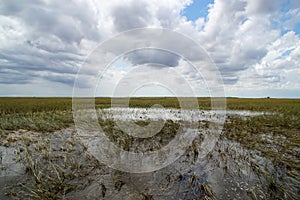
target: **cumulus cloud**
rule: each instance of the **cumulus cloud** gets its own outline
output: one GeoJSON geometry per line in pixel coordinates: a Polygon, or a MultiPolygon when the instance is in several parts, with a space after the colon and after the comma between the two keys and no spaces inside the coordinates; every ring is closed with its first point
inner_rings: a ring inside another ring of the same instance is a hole
{"type": "Polygon", "coordinates": [[[273,1],[267,1],[263,3],[257,3],[261,1],[232,1],[226,0],[224,1],[217,1],[212,5],[210,6],[208,20],[204,27],[204,31],[200,32],[201,35],[200,40],[201,42],[209,52],[219,68],[224,77],[225,83],[234,84],[238,79],[237,73],[245,70],[262,59],[266,54],[268,45],[279,36],[280,32],[272,29],[269,19],[279,8],[280,3],[273,3],[273,1]]]}
{"type": "Polygon", "coordinates": [[[5,1],[0,3],[0,21],[1,25],[0,30],[0,50],[1,68],[5,68],[14,71],[14,75],[2,75],[3,82],[12,84],[19,83],[22,79],[22,83],[33,81],[37,77],[54,82],[60,82],[71,86],[77,70],[84,60],[87,52],[91,50],[86,44],[97,43],[101,41],[101,33],[99,27],[97,14],[92,4],[84,1],[38,1],[34,0],[25,2],[13,1],[5,1]],[[27,74],[20,78],[15,78],[16,74],[27,74]],[[53,76],[54,72],[58,75],[53,76]]]}
{"type": "MultiPolygon", "coordinates": [[[[136,28],[150,27],[165,28],[177,31],[190,37],[201,45],[218,68],[223,78],[226,87],[238,93],[238,88],[248,87],[253,89],[259,85],[268,89],[267,83],[277,88],[298,88],[299,81],[294,74],[299,74],[300,44],[299,33],[296,29],[300,22],[300,17],[299,1],[269,0],[262,1],[242,0],[216,0],[208,6],[208,15],[200,18],[193,22],[188,20],[182,14],[185,7],[192,4],[192,0],[155,0],[151,1],[141,0],[137,1],[133,0],[87,1],[76,0],[68,1],[29,0],[25,2],[14,0],[7,1],[0,0],[0,87],[12,87],[16,89],[15,85],[32,83],[37,80],[67,85],[71,91],[77,71],[84,62],[91,51],[101,42],[121,32],[136,28]]],[[[143,49],[125,55],[124,59],[131,65],[136,66],[152,63],[162,64],[159,66],[168,66],[180,71],[185,77],[197,84],[197,80],[203,80],[200,74],[195,73],[187,64],[183,64],[180,57],[164,50],[143,49]]],[[[167,48],[174,49],[179,53],[185,51],[191,61],[199,60],[199,53],[191,46],[186,46],[184,41],[173,38],[161,38],[156,42],[149,43],[149,47],[156,46],[162,44],[167,48]]],[[[115,56],[135,40],[138,48],[138,41],[133,39],[139,36],[132,35],[106,47],[115,56]]],[[[89,87],[89,76],[97,71],[97,63],[84,71],[86,80],[80,87],[84,88],[89,87]]],[[[118,81],[124,72],[118,69],[110,71],[109,82],[118,81]]],[[[162,74],[166,67],[157,67],[157,74],[160,69],[162,74]]],[[[208,64],[203,70],[208,72],[211,68],[208,64]]],[[[146,41],[152,41],[150,37],[140,39],[146,41]]]]}
{"type": "Polygon", "coordinates": [[[297,69],[299,72],[299,67],[300,63],[299,58],[299,51],[300,41],[299,36],[296,35],[295,32],[290,31],[269,45],[267,55],[260,61],[262,62],[257,63],[254,68],[256,69],[257,74],[261,76],[274,77],[282,76],[283,72],[293,69],[297,69]]]}
{"type": "Polygon", "coordinates": [[[152,17],[147,4],[143,1],[132,1],[127,4],[116,5],[112,10],[112,16],[116,30],[119,31],[124,31],[136,28],[141,28],[146,27],[149,23],[150,25],[152,17]]]}
{"type": "Polygon", "coordinates": [[[262,14],[263,15],[271,15],[275,12],[278,12],[278,9],[280,6],[284,1],[285,0],[265,0],[263,1],[247,1],[247,4],[246,9],[249,14],[258,15],[262,14]]]}

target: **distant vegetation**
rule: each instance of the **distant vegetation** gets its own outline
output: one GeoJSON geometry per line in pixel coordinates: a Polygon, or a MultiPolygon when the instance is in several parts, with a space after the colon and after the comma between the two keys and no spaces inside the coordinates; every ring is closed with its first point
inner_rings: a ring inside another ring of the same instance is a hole
{"type": "MultiPolygon", "coordinates": [[[[12,130],[23,129],[41,131],[52,131],[67,127],[73,124],[72,111],[72,98],[0,98],[0,130],[12,130]]],[[[281,126],[292,126],[299,129],[299,120],[291,120],[298,118],[300,114],[300,99],[268,99],[264,98],[260,99],[251,99],[227,98],[227,109],[232,110],[245,110],[258,111],[275,112],[277,116],[273,116],[280,125],[281,126]]],[[[156,103],[168,108],[180,108],[177,98],[130,98],[130,107],[150,107],[156,103]]],[[[95,108],[106,108],[111,106],[111,98],[95,98],[95,108]]],[[[198,98],[199,105],[199,109],[211,109],[211,105],[210,98],[198,98]]]]}
{"type": "Polygon", "coordinates": [[[21,129],[41,131],[52,131],[67,127],[73,122],[72,115],[72,103],[71,98],[0,98],[0,130],[14,130],[21,129]]]}

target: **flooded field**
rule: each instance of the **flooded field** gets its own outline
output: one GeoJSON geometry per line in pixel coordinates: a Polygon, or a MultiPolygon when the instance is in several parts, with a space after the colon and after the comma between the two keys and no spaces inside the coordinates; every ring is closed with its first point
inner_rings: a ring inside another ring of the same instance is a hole
{"type": "MultiPolygon", "coordinates": [[[[223,127],[212,148],[207,154],[203,155],[203,145],[206,135],[213,134],[210,129],[212,124],[220,124],[224,112],[207,110],[182,110],[170,108],[102,108],[97,110],[99,124],[102,128],[109,140],[122,150],[128,152],[140,152],[145,154],[157,151],[169,144],[181,130],[183,134],[189,131],[198,133],[182,154],[176,157],[175,161],[165,167],[146,173],[130,173],[111,168],[102,163],[95,145],[99,143],[99,134],[86,131],[83,135],[72,126],[55,131],[42,131],[23,129],[1,131],[0,154],[0,199],[149,199],[299,199],[300,194],[299,185],[299,134],[298,113],[286,115],[270,109],[259,109],[227,110],[223,127]],[[149,125],[154,132],[144,137],[137,137],[133,132],[137,131],[143,133],[149,125]],[[122,123],[137,125],[128,130],[122,129],[122,123]],[[196,125],[189,129],[183,129],[191,124],[196,125]]],[[[293,104],[296,109],[298,104],[293,104]]]]}
{"type": "Polygon", "coordinates": [[[113,107],[115,108],[100,109],[98,110],[100,117],[105,119],[112,118],[115,120],[155,120],[161,120],[184,121],[194,122],[201,121],[212,121],[216,122],[220,118],[226,115],[235,115],[243,117],[248,117],[252,116],[263,115],[265,112],[258,112],[243,110],[228,110],[224,111],[216,110],[182,110],[178,109],[150,108],[119,108],[113,107]]]}

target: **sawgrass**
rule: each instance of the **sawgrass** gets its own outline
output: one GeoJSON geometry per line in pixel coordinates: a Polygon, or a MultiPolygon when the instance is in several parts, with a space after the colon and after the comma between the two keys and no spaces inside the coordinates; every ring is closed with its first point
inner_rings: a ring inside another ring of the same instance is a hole
{"type": "MultiPolygon", "coordinates": [[[[299,158],[300,150],[300,99],[275,99],[271,98],[251,99],[227,98],[227,109],[232,110],[247,110],[265,112],[265,114],[260,116],[254,116],[246,119],[238,116],[231,116],[224,125],[222,137],[238,142],[244,147],[270,160],[273,164],[276,170],[272,172],[266,168],[251,162],[252,168],[267,179],[268,192],[273,199],[279,198],[297,199],[299,194],[300,176],[299,172],[300,168],[299,158]],[[278,177],[279,172],[285,171],[283,177],[278,177]]],[[[68,127],[73,125],[72,104],[72,98],[0,98],[0,136],[6,137],[2,133],[20,129],[31,130],[41,132],[50,132],[68,127]]],[[[41,165],[30,155],[26,149],[23,160],[26,164],[28,170],[32,175],[35,185],[33,188],[26,188],[33,199],[63,197],[70,187],[75,187],[67,182],[59,182],[64,172],[57,164],[41,165]],[[45,171],[55,172],[49,177],[45,171]],[[42,167],[50,167],[46,170],[42,167]]],[[[130,107],[150,107],[156,103],[168,108],[180,108],[177,98],[165,98],[131,98],[129,104],[130,107]]],[[[121,148],[128,150],[133,139],[118,130],[113,129],[113,122],[109,121],[100,121],[107,131],[115,134],[109,135],[109,138],[117,143],[121,148]]],[[[95,108],[106,108],[111,106],[111,98],[95,98],[95,108]]],[[[173,136],[170,134],[164,134],[176,129],[176,125],[169,121],[161,132],[163,140],[167,136],[173,136]]],[[[199,108],[209,110],[211,105],[210,98],[198,98],[199,108]]],[[[160,147],[149,144],[149,150],[153,150],[160,147]]],[[[147,122],[135,122],[141,125],[147,125],[147,122]]],[[[144,198],[150,198],[145,193],[144,198]]],[[[184,100],[188,101],[191,99],[187,98],[184,100]]],[[[170,141],[167,137],[165,141],[170,141]]]]}

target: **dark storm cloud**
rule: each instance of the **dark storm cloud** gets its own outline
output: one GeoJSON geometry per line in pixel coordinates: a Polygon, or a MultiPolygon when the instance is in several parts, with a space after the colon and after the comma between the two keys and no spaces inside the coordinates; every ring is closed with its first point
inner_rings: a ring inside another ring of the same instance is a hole
{"type": "Polygon", "coordinates": [[[124,31],[136,28],[146,27],[151,19],[151,15],[147,7],[147,4],[143,1],[132,1],[128,4],[120,5],[115,7],[112,11],[112,16],[114,23],[114,25],[117,31],[124,31]]]}

